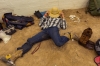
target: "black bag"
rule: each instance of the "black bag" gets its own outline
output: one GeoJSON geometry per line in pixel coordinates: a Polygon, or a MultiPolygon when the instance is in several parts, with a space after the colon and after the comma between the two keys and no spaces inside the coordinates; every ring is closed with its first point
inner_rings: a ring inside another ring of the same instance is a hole
{"type": "Polygon", "coordinates": [[[96,42],[95,46],[95,50],[98,55],[100,55],[100,40],[99,38],[96,42]]]}
{"type": "Polygon", "coordinates": [[[40,13],[39,9],[38,11],[35,11],[34,15],[39,19],[43,17],[44,16],[40,13]]]}
{"type": "Polygon", "coordinates": [[[0,30],[4,28],[3,27],[1,23],[0,24],[0,30]]]}

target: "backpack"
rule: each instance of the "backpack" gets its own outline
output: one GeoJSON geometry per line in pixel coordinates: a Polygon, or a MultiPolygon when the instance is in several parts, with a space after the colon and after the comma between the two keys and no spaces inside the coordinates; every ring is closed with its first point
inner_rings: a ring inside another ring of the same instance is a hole
{"type": "Polygon", "coordinates": [[[99,38],[96,42],[95,46],[95,50],[98,55],[100,56],[100,40],[99,38]]]}
{"type": "Polygon", "coordinates": [[[44,16],[40,13],[39,9],[38,11],[35,11],[34,15],[39,19],[43,17],[44,16]]]}
{"type": "Polygon", "coordinates": [[[88,7],[87,8],[87,12],[88,12],[93,16],[100,16],[100,0],[89,0],[88,7]]]}

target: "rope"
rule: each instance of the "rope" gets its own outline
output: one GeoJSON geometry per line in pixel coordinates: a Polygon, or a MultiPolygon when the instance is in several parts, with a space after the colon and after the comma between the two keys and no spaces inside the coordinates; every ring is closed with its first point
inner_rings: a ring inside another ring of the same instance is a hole
{"type": "Polygon", "coordinates": [[[33,50],[31,54],[33,54],[40,48],[41,42],[40,42],[38,46],[33,50]]]}

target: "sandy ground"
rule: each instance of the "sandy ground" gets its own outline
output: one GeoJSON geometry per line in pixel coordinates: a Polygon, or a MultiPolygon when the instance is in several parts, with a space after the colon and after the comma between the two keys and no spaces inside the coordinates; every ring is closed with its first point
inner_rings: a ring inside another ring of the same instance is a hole
{"type": "MultiPolygon", "coordinates": [[[[39,43],[35,44],[31,50],[21,58],[17,60],[16,65],[17,66],[96,66],[95,61],[94,63],[94,58],[97,56],[94,50],[89,50],[80,45],[75,41],[71,41],[71,40],[66,43],[66,44],[61,47],[59,47],[55,46],[54,42],[50,39],[49,40],[43,41],[38,51],[32,55],[31,53],[34,49],[39,43]]],[[[81,36],[82,31],[88,27],[92,28],[93,32],[92,36],[90,40],[94,41],[95,43],[100,37],[100,22],[99,24],[100,20],[99,17],[95,17],[90,15],[89,13],[87,14],[85,14],[85,9],[70,9],[68,10],[63,10],[63,12],[64,12],[67,23],[67,29],[65,30],[60,30],[60,34],[63,35],[64,33],[71,32],[74,34],[78,34],[76,35],[81,36]],[[76,15],[78,18],[79,16],[80,22],[75,22],[69,18],[69,15],[76,15]]],[[[5,55],[11,53],[11,54],[15,52],[16,48],[24,44],[27,40],[29,38],[33,36],[42,30],[40,28],[38,25],[39,21],[40,20],[35,17],[34,16],[35,22],[34,20],[35,24],[34,25],[27,27],[22,30],[17,30],[17,32],[13,35],[12,36],[11,40],[6,44],[3,43],[3,40],[0,44],[0,56],[5,55]]],[[[5,64],[0,61],[0,66],[6,66],[5,64]]]]}

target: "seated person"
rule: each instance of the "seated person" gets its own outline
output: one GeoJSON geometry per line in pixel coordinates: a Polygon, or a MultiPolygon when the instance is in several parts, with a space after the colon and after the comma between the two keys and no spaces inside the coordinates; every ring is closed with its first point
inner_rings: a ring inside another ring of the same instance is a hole
{"type": "Polygon", "coordinates": [[[51,39],[53,40],[56,46],[60,47],[64,45],[65,43],[69,41],[69,38],[65,36],[60,36],[59,31],[60,27],[62,29],[66,29],[66,21],[65,21],[63,12],[58,9],[59,8],[53,7],[51,10],[47,11],[41,20],[39,24],[39,25],[42,29],[43,30],[34,36],[28,39],[27,42],[25,42],[22,46],[17,48],[17,50],[13,55],[12,53],[12,57],[10,59],[11,62],[14,62],[16,59],[17,58],[24,55],[25,54],[31,49],[33,45],[44,40],[51,39]]]}

